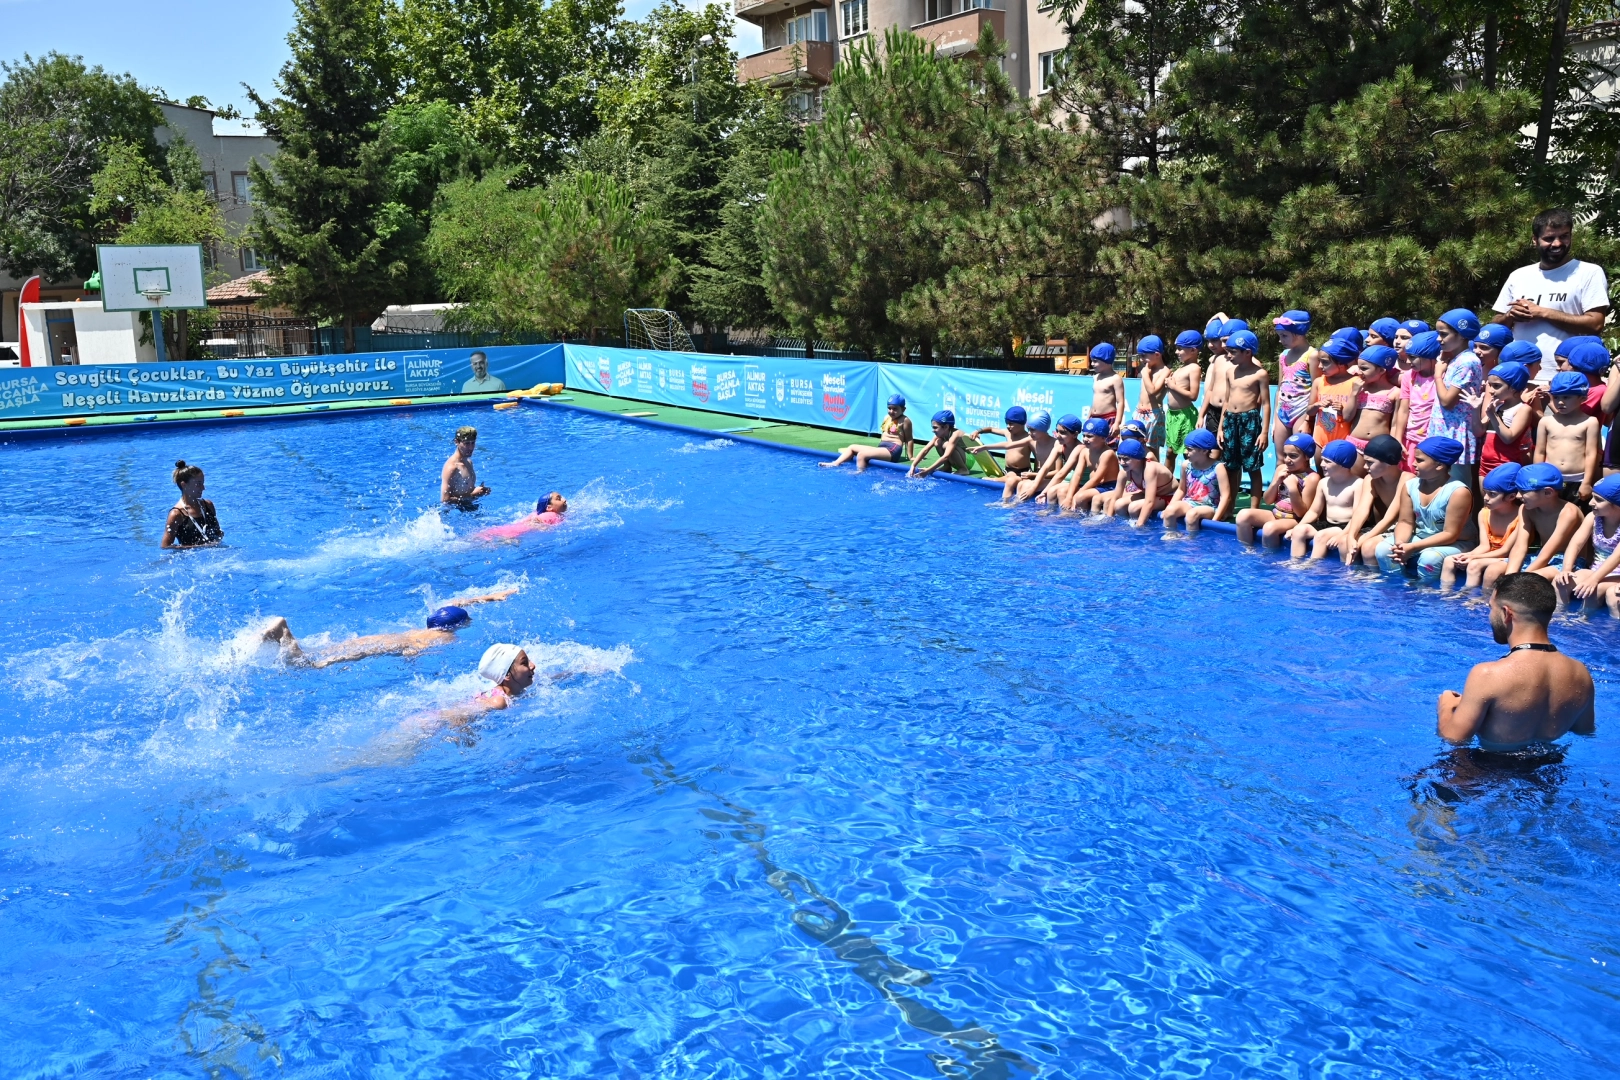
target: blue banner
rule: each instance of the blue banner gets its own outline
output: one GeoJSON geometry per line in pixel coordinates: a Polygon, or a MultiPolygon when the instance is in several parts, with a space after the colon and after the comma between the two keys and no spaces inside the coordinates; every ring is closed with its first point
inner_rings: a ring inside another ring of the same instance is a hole
{"type": "Polygon", "coordinates": [[[880,409],[878,365],[862,361],[815,361],[786,358],[643,351],[567,345],[567,387],[618,397],[745,416],[862,432],[875,432],[880,409]]]}
{"type": "Polygon", "coordinates": [[[563,382],[562,346],[533,345],[293,357],[0,369],[0,420],[109,414],[245,408],[256,406],[499,392],[529,388],[541,382],[563,382]]]}
{"type": "MultiPolygon", "coordinates": [[[[927,432],[930,417],[942,408],[954,412],[958,426],[971,431],[983,427],[1003,427],[1005,409],[1021,404],[1031,415],[1042,409],[1050,412],[1054,422],[1063,415],[1072,413],[1084,420],[1089,414],[1094,384],[1092,377],[931,367],[916,365],[880,364],[880,398],[885,401],[897,392],[907,400],[907,410],[917,432],[927,432]]],[[[1134,408],[1140,392],[1140,380],[1126,379],[1127,412],[1134,408]]]]}

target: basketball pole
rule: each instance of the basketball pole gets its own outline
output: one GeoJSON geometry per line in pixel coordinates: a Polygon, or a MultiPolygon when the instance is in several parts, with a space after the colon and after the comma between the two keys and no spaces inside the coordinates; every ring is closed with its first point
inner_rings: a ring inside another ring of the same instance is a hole
{"type": "MultiPolygon", "coordinates": [[[[153,334],[156,353],[156,361],[160,363],[167,363],[166,348],[164,338],[162,322],[162,311],[160,307],[154,306],[151,311],[153,334]]],[[[148,300],[156,305],[161,301],[148,294],[148,300]]]]}

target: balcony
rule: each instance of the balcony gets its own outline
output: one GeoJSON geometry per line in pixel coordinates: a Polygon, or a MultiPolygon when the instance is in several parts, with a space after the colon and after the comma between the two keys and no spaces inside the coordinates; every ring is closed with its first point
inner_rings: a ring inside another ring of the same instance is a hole
{"type": "Polygon", "coordinates": [[[952,15],[914,25],[911,31],[933,45],[937,53],[947,56],[961,55],[975,51],[983,27],[987,24],[991,26],[996,37],[1005,41],[1005,14],[1003,10],[988,8],[975,8],[952,15]]]}
{"type": "Polygon", "coordinates": [[[735,0],[735,15],[740,18],[759,25],[765,17],[788,10],[819,7],[831,8],[831,0],[735,0]]]}
{"type": "Polygon", "coordinates": [[[834,62],[832,42],[805,41],[787,46],[781,46],[742,58],[738,65],[738,82],[748,83],[763,80],[772,86],[811,83],[824,85],[830,82],[834,62]]]}

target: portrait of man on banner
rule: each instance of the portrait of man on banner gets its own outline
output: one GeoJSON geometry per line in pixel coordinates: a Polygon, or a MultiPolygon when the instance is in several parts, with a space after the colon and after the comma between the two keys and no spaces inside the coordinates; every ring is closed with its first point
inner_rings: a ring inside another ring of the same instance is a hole
{"type": "Polygon", "coordinates": [[[487,355],[481,350],[472,353],[469,359],[472,367],[473,377],[464,382],[460,393],[494,393],[505,392],[507,388],[502,380],[489,374],[487,355]]]}

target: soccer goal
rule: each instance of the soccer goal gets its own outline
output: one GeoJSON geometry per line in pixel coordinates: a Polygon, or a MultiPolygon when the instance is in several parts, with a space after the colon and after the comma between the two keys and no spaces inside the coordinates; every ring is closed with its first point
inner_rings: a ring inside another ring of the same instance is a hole
{"type": "Polygon", "coordinates": [[[691,352],[696,348],[687,330],[674,312],[655,308],[626,309],[623,321],[626,348],[654,351],[691,352]]]}

